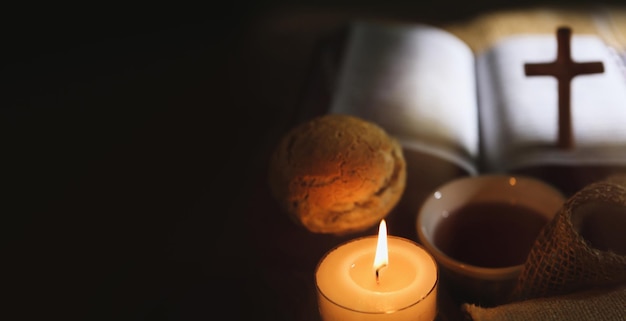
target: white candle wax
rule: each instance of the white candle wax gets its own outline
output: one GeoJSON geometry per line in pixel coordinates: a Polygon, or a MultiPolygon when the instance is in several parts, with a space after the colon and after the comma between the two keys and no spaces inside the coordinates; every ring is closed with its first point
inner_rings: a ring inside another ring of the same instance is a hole
{"type": "Polygon", "coordinates": [[[422,247],[411,241],[403,238],[389,236],[388,241],[388,265],[379,270],[378,283],[373,265],[377,244],[377,236],[371,236],[353,240],[343,244],[328,252],[318,265],[316,272],[316,281],[320,314],[324,321],[379,320],[399,321],[434,320],[437,314],[436,299],[437,295],[438,273],[435,261],[422,247]]]}

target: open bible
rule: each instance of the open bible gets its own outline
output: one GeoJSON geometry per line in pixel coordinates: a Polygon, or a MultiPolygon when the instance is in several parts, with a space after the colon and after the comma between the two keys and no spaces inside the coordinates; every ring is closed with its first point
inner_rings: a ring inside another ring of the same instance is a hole
{"type": "Polygon", "coordinates": [[[463,41],[451,33],[433,26],[416,24],[359,21],[350,26],[330,105],[329,112],[352,114],[377,123],[400,140],[405,150],[428,154],[457,165],[470,175],[491,172],[513,172],[543,166],[587,166],[626,167],[626,71],[623,60],[596,35],[572,33],[571,42],[571,59],[576,62],[602,62],[604,72],[575,76],[571,82],[571,126],[575,141],[573,148],[565,149],[558,146],[558,80],[550,76],[530,76],[525,73],[525,64],[552,62],[557,56],[556,34],[517,34],[502,39],[478,55],[463,41]]]}

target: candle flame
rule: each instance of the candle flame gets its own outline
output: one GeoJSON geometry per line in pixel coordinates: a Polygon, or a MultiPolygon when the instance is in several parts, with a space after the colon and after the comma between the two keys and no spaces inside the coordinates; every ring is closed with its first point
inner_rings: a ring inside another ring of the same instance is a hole
{"type": "Polygon", "coordinates": [[[378,276],[379,270],[387,266],[388,264],[388,257],[387,234],[386,222],[383,218],[379,226],[379,230],[377,242],[377,247],[373,267],[376,272],[376,277],[378,281],[378,276]]]}

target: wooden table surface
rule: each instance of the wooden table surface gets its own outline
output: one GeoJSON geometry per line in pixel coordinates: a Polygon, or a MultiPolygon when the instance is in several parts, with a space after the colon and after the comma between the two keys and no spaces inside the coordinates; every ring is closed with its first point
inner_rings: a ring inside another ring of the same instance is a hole
{"type": "MultiPolygon", "coordinates": [[[[444,4],[373,7],[266,6],[263,10],[216,12],[201,14],[174,16],[129,15],[123,22],[104,19],[91,21],[88,14],[78,17],[68,14],[37,20],[19,16],[23,34],[5,38],[12,57],[2,62],[2,148],[6,162],[3,180],[3,232],[5,279],[2,286],[10,296],[0,314],[21,316],[10,320],[33,320],[46,316],[82,320],[182,320],[239,319],[249,316],[264,320],[318,320],[313,281],[314,267],[323,254],[337,244],[357,236],[376,233],[372,230],[344,237],[312,234],[293,224],[270,197],[265,178],[268,155],[282,134],[300,121],[325,110],[326,89],[310,85],[313,78],[322,77],[318,49],[321,40],[355,18],[372,17],[443,23],[495,8],[495,2],[487,1],[451,9],[444,4]],[[122,28],[133,24],[132,34],[122,28]]],[[[414,223],[418,205],[435,187],[460,173],[446,164],[436,165],[424,156],[408,155],[410,180],[401,203],[388,217],[389,233],[417,240],[414,223]]],[[[456,303],[442,291],[440,320],[461,320],[456,303]]]]}

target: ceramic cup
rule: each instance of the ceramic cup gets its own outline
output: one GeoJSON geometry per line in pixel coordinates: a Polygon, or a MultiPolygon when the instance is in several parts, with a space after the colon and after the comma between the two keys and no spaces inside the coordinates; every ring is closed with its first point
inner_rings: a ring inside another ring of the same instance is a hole
{"type": "Polygon", "coordinates": [[[479,175],[455,179],[441,186],[425,199],[417,214],[416,225],[419,241],[433,256],[439,265],[442,278],[442,285],[461,301],[486,306],[493,306],[505,303],[514,287],[533,242],[542,228],[552,219],[564,203],[565,197],[559,190],[540,180],[528,177],[501,175],[479,175]]]}

